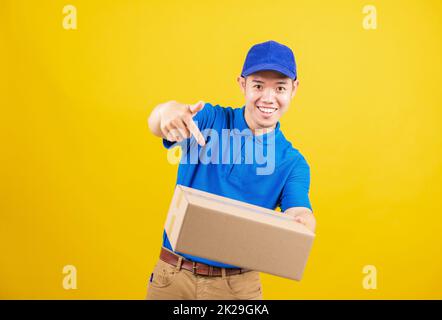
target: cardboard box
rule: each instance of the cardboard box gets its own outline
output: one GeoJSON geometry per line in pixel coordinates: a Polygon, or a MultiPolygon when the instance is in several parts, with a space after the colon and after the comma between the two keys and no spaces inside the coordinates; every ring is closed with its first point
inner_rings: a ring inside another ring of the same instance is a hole
{"type": "Polygon", "coordinates": [[[224,263],[296,280],[301,279],[312,245],[315,235],[303,225],[294,221],[292,216],[257,206],[183,186],[177,184],[166,221],[165,229],[172,247],[176,251],[224,263]]]}

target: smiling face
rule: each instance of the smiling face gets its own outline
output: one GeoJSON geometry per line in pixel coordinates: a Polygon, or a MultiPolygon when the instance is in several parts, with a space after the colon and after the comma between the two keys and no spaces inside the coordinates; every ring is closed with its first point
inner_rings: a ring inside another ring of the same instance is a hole
{"type": "Polygon", "coordinates": [[[246,78],[238,77],[238,82],[246,100],[245,115],[246,122],[252,131],[256,134],[269,132],[274,129],[281,116],[288,110],[290,103],[296,92],[299,82],[298,80],[293,80],[278,72],[268,70],[255,73],[248,76],[246,78]]]}

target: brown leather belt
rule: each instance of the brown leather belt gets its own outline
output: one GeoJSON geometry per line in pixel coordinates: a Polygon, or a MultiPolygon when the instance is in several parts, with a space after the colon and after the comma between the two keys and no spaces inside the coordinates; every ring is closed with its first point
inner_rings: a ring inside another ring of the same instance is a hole
{"type": "Polygon", "coordinates": [[[195,274],[209,276],[222,276],[222,269],[225,269],[227,275],[234,275],[252,271],[248,269],[232,268],[223,268],[211,266],[203,263],[195,262],[187,260],[183,257],[176,254],[164,248],[161,249],[160,258],[161,260],[174,266],[177,266],[181,257],[181,268],[188,270],[195,274]]]}

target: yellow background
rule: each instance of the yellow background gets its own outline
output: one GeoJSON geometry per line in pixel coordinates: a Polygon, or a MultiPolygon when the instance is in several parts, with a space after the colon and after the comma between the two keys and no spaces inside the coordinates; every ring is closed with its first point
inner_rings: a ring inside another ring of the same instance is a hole
{"type": "Polygon", "coordinates": [[[289,111],[281,121],[283,133],[305,156],[311,167],[311,199],[318,223],[317,238],[302,281],[298,282],[262,274],[265,299],[327,299],[442,298],[441,89],[441,61],[442,1],[129,1],[2,1],[0,5],[1,180],[0,187],[0,298],[113,299],[144,299],[148,279],[159,254],[164,221],[175,183],[177,167],[168,163],[160,140],[149,133],[146,120],[149,113],[157,104],[171,99],[191,103],[201,100],[221,105],[239,107],[245,102],[235,81],[250,45],[271,39],[287,44],[294,50],[298,63],[300,87],[289,111]],[[78,30],[62,29],[63,9],[68,3],[77,7],[78,30]],[[377,30],[364,30],[362,7],[367,4],[376,5],[378,25],[377,30]],[[364,265],[374,265],[377,269],[377,290],[365,290],[362,285],[364,265]],[[76,265],[78,290],[63,290],[64,265],[76,265]]]}

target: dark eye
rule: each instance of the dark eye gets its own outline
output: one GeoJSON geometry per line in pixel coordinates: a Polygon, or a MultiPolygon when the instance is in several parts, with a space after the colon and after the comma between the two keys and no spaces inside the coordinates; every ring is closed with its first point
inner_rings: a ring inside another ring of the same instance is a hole
{"type": "Polygon", "coordinates": [[[277,87],[278,91],[285,91],[286,90],[285,87],[278,87],[278,89],[277,87]]]}
{"type": "Polygon", "coordinates": [[[261,87],[262,86],[258,84],[254,86],[255,88],[260,89],[261,87]]]}

